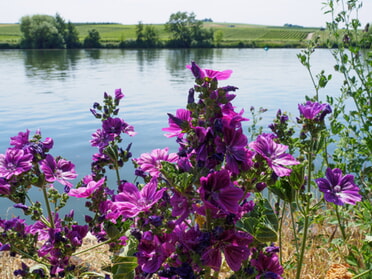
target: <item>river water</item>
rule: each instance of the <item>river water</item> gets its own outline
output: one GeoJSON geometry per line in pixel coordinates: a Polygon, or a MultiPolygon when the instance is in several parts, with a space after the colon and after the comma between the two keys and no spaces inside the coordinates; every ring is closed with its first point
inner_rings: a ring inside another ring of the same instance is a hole
{"type": "MultiPolygon", "coordinates": [[[[269,110],[263,115],[262,126],[267,127],[279,108],[296,116],[298,103],[304,102],[304,95],[315,95],[309,74],[297,59],[298,49],[220,49],[131,50],[103,49],[101,50],[0,50],[0,153],[4,153],[9,146],[9,138],[29,128],[32,136],[37,129],[41,130],[43,137],[52,137],[54,141],[53,155],[61,155],[75,164],[80,178],[89,173],[91,156],[97,151],[88,144],[92,134],[101,124],[88,111],[94,102],[101,102],[104,91],[112,95],[115,89],[121,88],[126,97],[122,101],[120,116],[133,126],[138,134],[132,138],[126,138],[127,142],[133,142],[132,153],[137,158],[141,153],[168,146],[174,152],[177,146],[173,140],[164,137],[161,128],[167,127],[167,112],[174,113],[176,109],[185,107],[188,90],[193,86],[194,78],[185,65],[194,61],[202,67],[217,70],[233,69],[231,79],[218,83],[222,86],[233,85],[238,87],[237,96],[233,102],[237,109],[245,108],[245,116],[249,118],[249,110],[252,105],[257,109],[263,107],[269,110]]],[[[323,69],[328,73],[332,73],[334,61],[329,50],[316,50],[312,58],[313,72],[317,73],[323,69]]],[[[333,78],[325,90],[321,91],[321,99],[325,100],[325,95],[338,95],[341,80],[333,78]]],[[[20,214],[6,201],[2,201],[0,217],[20,214]]],[[[77,211],[83,212],[81,201],[72,200],[72,205],[77,211]]],[[[122,176],[133,177],[131,168],[125,168],[122,176]]],[[[40,193],[31,194],[37,197],[40,193]]]]}

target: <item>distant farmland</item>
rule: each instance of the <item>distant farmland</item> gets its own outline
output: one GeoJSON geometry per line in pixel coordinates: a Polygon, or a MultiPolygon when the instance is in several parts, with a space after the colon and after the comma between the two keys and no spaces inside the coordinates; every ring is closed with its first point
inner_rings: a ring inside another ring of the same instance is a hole
{"type": "MultiPolygon", "coordinates": [[[[319,28],[282,27],[244,24],[226,23],[217,23],[209,22],[204,24],[204,28],[214,30],[215,34],[222,34],[222,39],[219,45],[221,47],[261,47],[265,46],[274,47],[303,47],[308,36],[313,33],[319,31],[319,28]]],[[[136,39],[136,25],[106,24],[75,24],[81,41],[88,35],[88,31],[95,28],[100,34],[103,45],[108,45],[113,46],[117,45],[121,42],[136,39]]],[[[0,44],[17,45],[21,37],[20,29],[18,24],[0,24],[0,44]]],[[[153,26],[157,32],[161,41],[165,41],[169,39],[169,34],[165,32],[163,24],[154,24],[153,26]]]]}

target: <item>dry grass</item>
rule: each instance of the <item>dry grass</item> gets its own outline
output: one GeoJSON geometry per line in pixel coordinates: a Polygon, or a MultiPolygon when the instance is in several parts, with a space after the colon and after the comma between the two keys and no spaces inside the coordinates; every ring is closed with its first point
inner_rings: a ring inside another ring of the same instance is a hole
{"type": "MultiPolygon", "coordinates": [[[[72,258],[73,263],[77,266],[77,270],[81,273],[85,271],[96,272],[101,272],[103,266],[106,266],[110,264],[110,254],[108,250],[108,246],[106,245],[94,249],[88,252],[72,258]]],[[[33,261],[21,259],[19,256],[14,257],[10,257],[8,252],[0,252],[0,279],[11,279],[20,278],[13,275],[13,271],[21,267],[21,262],[23,261],[30,266],[35,263],[33,261]]],[[[83,246],[78,251],[86,249],[93,246],[97,244],[97,242],[93,236],[89,235],[84,239],[83,246]]],[[[88,277],[79,276],[78,278],[88,279],[88,277]]]]}
{"type": "MultiPolygon", "coordinates": [[[[346,247],[337,247],[329,242],[335,237],[339,236],[335,226],[324,226],[316,225],[311,228],[309,236],[308,247],[305,257],[301,279],[350,279],[352,275],[348,271],[342,257],[348,253],[346,247]]],[[[87,253],[82,254],[74,258],[74,262],[82,271],[87,270],[100,273],[102,266],[107,266],[110,262],[109,252],[107,246],[102,246],[87,253]]],[[[282,249],[282,259],[284,264],[285,270],[283,277],[287,279],[295,278],[296,269],[289,264],[295,262],[295,248],[292,241],[293,237],[289,224],[286,224],[283,236],[282,249]]],[[[0,279],[14,279],[13,271],[21,267],[21,259],[18,257],[9,257],[9,253],[3,252],[0,255],[0,279]]],[[[352,234],[350,238],[353,243],[357,245],[362,242],[363,236],[356,229],[352,234]]],[[[87,237],[84,241],[83,250],[97,244],[93,237],[87,237]]],[[[219,275],[220,279],[228,278],[227,273],[219,275]]],[[[81,276],[78,278],[90,278],[81,276]]],[[[29,260],[24,262],[31,263],[29,260]]]]}

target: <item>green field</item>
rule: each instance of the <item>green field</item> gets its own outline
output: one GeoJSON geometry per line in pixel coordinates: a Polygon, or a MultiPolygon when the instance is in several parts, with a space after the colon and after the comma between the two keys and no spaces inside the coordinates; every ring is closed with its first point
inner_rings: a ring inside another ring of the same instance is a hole
{"type": "MultiPolygon", "coordinates": [[[[304,28],[282,27],[244,24],[226,23],[217,23],[209,22],[204,24],[204,28],[212,28],[215,32],[219,31],[223,34],[221,46],[260,46],[267,45],[272,46],[295,47],[303,46],[309,33],[314,33],[320,29],[314,28],[304,28]]],[[[95,28],[100,34],[103,45],[108,44],[115,45],[123,41],[136,39],[136,25],[106,24],[75,24],[81,41],[88,35],[88,31],[95,28]]],[[[19,41],[21,37],[20,29],[18,24],[0,24],[0,44],[16,45],[19,41]]],[[[169,37],[169,33],[165,32],[163,24],[151,25],[157,30],[160,40],[166,41],[169,37]]]]}

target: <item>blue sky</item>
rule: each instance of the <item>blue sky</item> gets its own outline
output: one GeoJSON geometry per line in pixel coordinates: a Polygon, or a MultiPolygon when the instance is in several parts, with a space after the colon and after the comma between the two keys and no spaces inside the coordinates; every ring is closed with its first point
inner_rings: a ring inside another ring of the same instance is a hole
{"type": "MultiPolygon", "coordinates": [[[[58,12],[66,21],[77,22],[114,22],[126,24],[137,24],[140,20],[145,24],[165,23],[171,14],[178,11],[195,13],[198,19],[210,18],[215,22],[244,23],[282,26],[286,23],[301,25],[309,27],[316,27],[325,26],[325,22],[330,20],[329,16],[325,16],[322,9],[326,0],[218,0],[212,1],[192,0],[72,0],[0,0],[0,23],[16,23],[23,15],[44,14],[54,15],[58,12]]],[[[359,15],[363,25],[372,20],[372,0],[364,0],[363,7],[360,11],[359,15]]]]}

